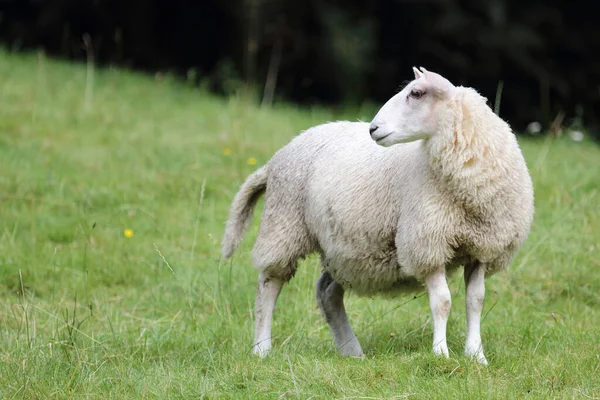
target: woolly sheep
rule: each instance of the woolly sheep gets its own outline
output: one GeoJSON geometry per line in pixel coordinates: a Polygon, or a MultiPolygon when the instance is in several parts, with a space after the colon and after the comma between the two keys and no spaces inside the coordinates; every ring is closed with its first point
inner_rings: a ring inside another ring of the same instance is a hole
{"type": "Polygon", "coordinates": [[[480,334],[480,321],[485,291],[484,278],[507,267],[528,235],[534,212],[532,182],[516,139],[509,126],[487,106],[486,99],[470,88],[456,87],[439,74],[414,68],[415,79],[383,106],[371,123],[334,122],[308,129],[276,153],[266,165],[248,177],[233,201],[222,244],[222,254],[226,259],[233,254],[251,220],[253,210],[260,196],[265,192],[265,203],[258,234],[252,253],[254,266],[260,271],[255,306],[255,329],[254,352],[262,357],[270,351],[273,310],[282,286],[294,276],[298,260],[313,252],[320,253],[323,271],[316,284],[318,304],[329,326],[338,349],[343,355],[363,356],[363,351],[349,323],[343,302],[344,290],[352,290],[360,295],[389,294],[417,290],[424,284],[428,293],[433,323],[433,352],[448,357],[446,326],[452,303],[446,276],[464,265],[467,330],[465,354],[486,365],[480,334]]]}

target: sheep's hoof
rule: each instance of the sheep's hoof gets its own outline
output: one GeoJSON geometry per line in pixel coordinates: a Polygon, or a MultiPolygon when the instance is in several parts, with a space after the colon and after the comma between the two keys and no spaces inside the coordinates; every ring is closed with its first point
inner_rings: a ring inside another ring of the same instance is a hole
{"type": "Polygon", "coordinates": [[[345,357],[358,358],[364,359],[365,358],[365,354],[361,351],[354,352],[344,351],[340,351],[340,354],[345,357]]]}
{"type": "Polygon", "coordinates": [[[489,365],[484,354],[483,349],[480,342],[476,342],[470,343],[468,341],[465,347],[465,355],[469,357],[479,363],[483,365],[489,365]]]}
{"type": "Polygon", "coordinates": [[[360,358],[366,358],[359,343],[357,339],[355,338],[349,342],[338,348],[341,355],[346,356],[360,358]]]}
{"type": "Polygon", "coordinates": [[[270,352],[271,348],[270,344],[263,343],[259,343],[254,345],[253,350],[253,354],[256,355],[261,358],[265,358],[270,352]]]}
{"type": "Polygon", "coordinates": [[[433,349],[434,354],[441,356],[445,358],[449,358],[449,352],[446,343],[444,342],[445,343],[434,344],[433,349]]]}
{"type": "Polygon", "coordinates": [[[488,365],[488,364],[487,360],[482,351],[478,351],[473,353],[468,351],[465,351],[465,355],[469,356],[470,358],[475,360],[478,363],[482,365],[488,365]]]}

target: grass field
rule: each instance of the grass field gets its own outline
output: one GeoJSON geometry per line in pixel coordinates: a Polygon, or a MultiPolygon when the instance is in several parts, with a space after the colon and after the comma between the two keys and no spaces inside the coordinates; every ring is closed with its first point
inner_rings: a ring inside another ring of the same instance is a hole
{"type": "Polygon", "coordinates": [[[40,55],[0,55],[0,398],[404,398],[417,399],[600,398],[600,149],[591,142],[576,143],[566,139],[521,140],[535,185],[537,211],[531,235],[510,270],[488,280],[482,335],[490,366],[482,367],[464,358],[464,287],[459,276],[452,279],[453,306],[448,329],[450,360],[431,356],[431,326],[427,296],[391,299],[348,297],[350,319],[367,355],[365,360],[338,357],[329,332],[315,305],[313,285],[320,272],[316,257],[303,261],[296,277],[284,289],[275,314],[273,355],[261,361],[251,354],[252,308],[257,273],[252,268],[249,254],[258,225],[257,217],[233,262],[219,262],[219,242],[231,199],[244,178],[301,130],[335,118],[371,119],[372,110],[332,114],[325,109],[299,110],[283,105],[264,111],[238,95],[225,100],[173,81],[111,69],[96,71],[93,81],[86,80],[86,67],[51,61],[40,55]]]}

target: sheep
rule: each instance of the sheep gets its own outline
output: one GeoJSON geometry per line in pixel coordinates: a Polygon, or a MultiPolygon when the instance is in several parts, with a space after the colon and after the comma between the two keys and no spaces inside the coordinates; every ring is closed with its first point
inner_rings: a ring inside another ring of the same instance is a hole
{"type": "Polygon", "coordinates": [[[467,328],[465,354],[486,365],[480,333],[480,322],[485,292],[484,278],[508,267],[529,233],[534,211],[532,180],[512,129],[490,109],[485,98],[471,88],[455,86],[439,74],[414,68],[415,79],[383,105],[370,124],[362,122],[331,122],[308,129],[277,152],[267,164],[248,177],[233,200],[222,243],[222,257],[231,258],[250,222],[257,200],[265,193],[264,209],[252,255],[254,267],[259,270],[258,287],[255,304],[255,326],[254,353],[263,357],[271,351],[271,330],[274,307],[283,285],[295,275],[298,260],[312,253],[319,253],[323,271],[316,284],[317,301],[341,355],[364,357],[362,349],[350,325],[343,300],[346,289],[361,295],[385,294],[392,295],[418,290],[424,286],[428,294],[433,324],[433,353],[447,357],[446,326],[452,303],[446,277],[464,265],[467,328]]]}

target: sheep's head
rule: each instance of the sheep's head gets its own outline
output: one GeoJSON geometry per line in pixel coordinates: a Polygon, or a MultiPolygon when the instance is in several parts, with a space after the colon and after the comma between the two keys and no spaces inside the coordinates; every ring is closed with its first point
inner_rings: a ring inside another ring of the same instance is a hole
{"type": "Polygon", "coordinates": [[[439,125],[446,122],[451,111],[449,104],[456,94],[456,87],[445,78],[438,74],[428,71],[421,67],[421,69],[413,68],[415,79],[411,82],[401,91],[389,100],[379,111],[373,120],[370,126],[371,137],[379,144],[385,146],[422,139],[428,139],[441,129],[439,125]]]}

